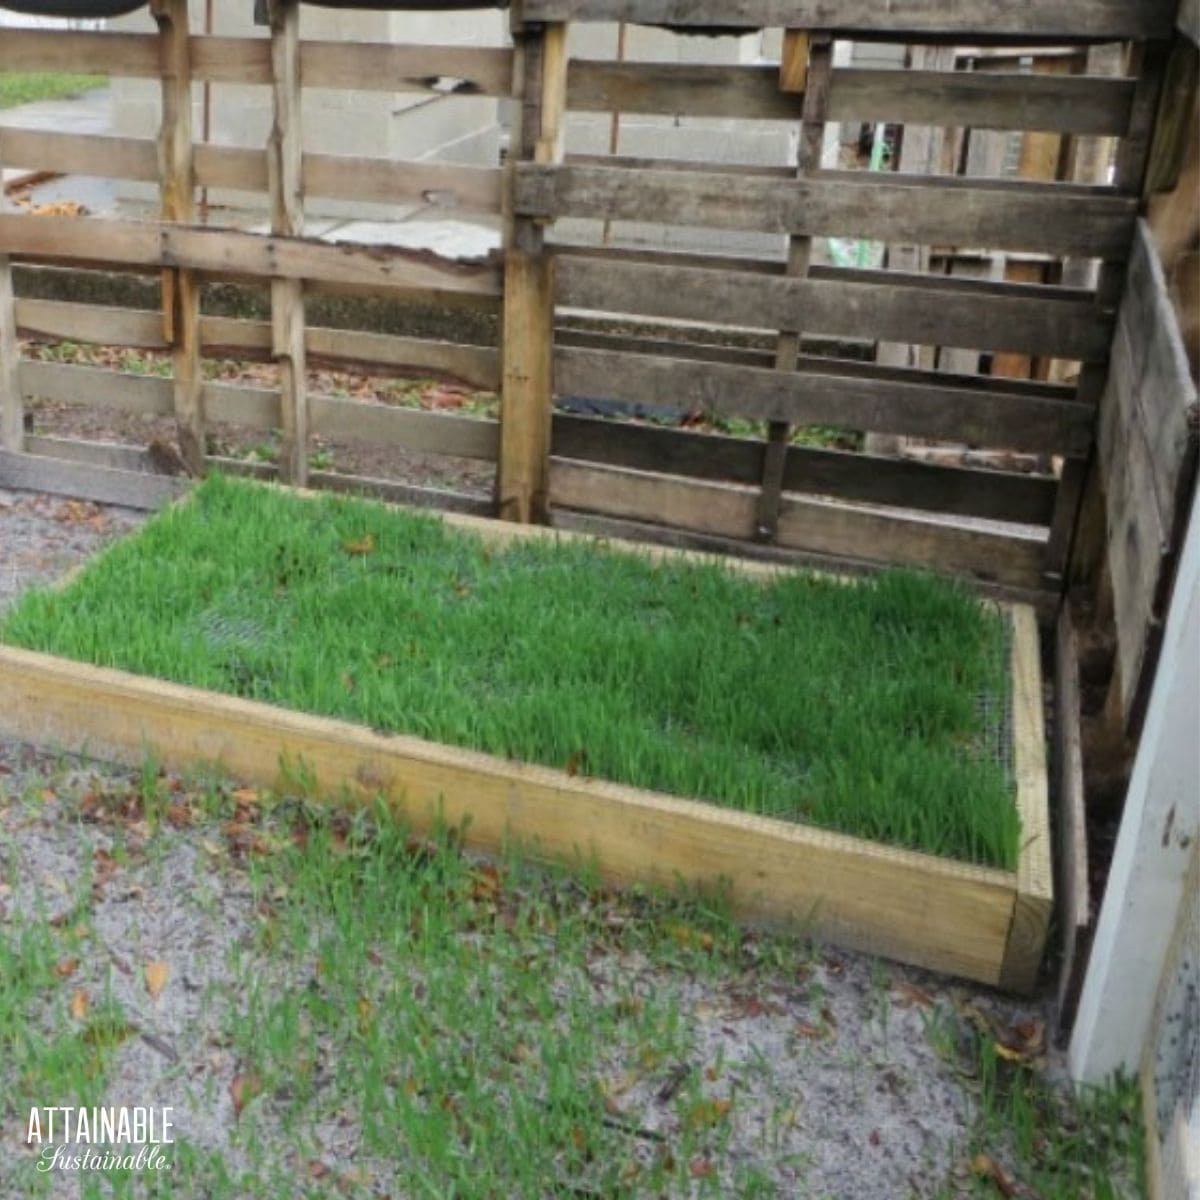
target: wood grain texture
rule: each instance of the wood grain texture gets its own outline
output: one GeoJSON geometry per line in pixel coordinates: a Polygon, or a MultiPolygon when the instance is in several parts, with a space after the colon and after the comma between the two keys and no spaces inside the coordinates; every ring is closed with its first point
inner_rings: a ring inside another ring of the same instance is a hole
{"type": "Polygon", "coordinates": [[[1077,1003],[1087,948],[1085,939],[1091,921],[1088,853],[1082,746],[1080,728],[1081,711],[1078,645],[1069,605],[1064,605],[1058,619],[1055,652],[1055,712],[1054,727],[1055,773],[1057,779],[1058,883],[1062,945],[1056,992],[1056,1015],[1060,1032],[1069,1029],[1077,1003]]]}
{"type": "Polygon", "coordinates": [[[160,508],[183,493],[187,483],[175,478],[146,474],[77,462],[69,462],[32,454],[0,450],[0,487],[23,489],[149,510],[160,508]]]}
{"type": "MultiPolygon", "coordinates": [[[[0,448],[15,452],[22,451],[25,437],[23,395],[20,387],[16,305],[10,260],[0,244],[0,448]]],[[[3,145],[0,141],[0,213],[4,212],[9,204],[2,180],[5,161],[3,145]]]]}
{"type": "Polygon", "coordinates": [[[998,350],[1013,349],[1099,361],[1107,356],[1113,320],[1089,301],[1056,295],[1054,288],[1023,288],[1011,295],[985,281],[974,287],[971,280],[929,281],[928,276],[881,271],[830,272],[814,278],[765,277],[757,273],[646,265],[560,253],[556,294],[561,306],[617,314],[628,313],[758,329],[803,329],[808,333],[998,350]]]}
{"type": "MultiPolygon", "coordinates": [[[[838,450],[791,445],[785,455],[783,485],[785,490],[867,503],[1041,526],[1049,525],[1057,487],[1052,477],[942,465],[838,450]]],[[[731,483],[752,484],[761,479],[763,451],[762,441],[557,413],[554,418],[552,452],[557,457],[731,483]]]]}
{"type": "Polygon", "coordinates": [[[970,44],[983,39],[998,39],[1022,45],[1037,41],[1117,40],[1169,36],[1174,20],[1176,7],[1167,0],[990,0],[960,0],[951,6],[939,0],[894,0],[882,5],[876,0],[527,0],[523,13],[528,21],[621,21],[701,28],[708,26],[759,28],[778,26],[884,36],[899,41],[922,41],[933,35],[970,44]]]}
{"type": "Polygon", "coordinates": [[[731,188],[728,176],[719,172],[642,170],[571,165],[522,164],[516,170],[514,204],[518,214],[547,218],[563,216],[657,222],[722,229],[817,236],[870,236],[885,240],[1123,259],[1127,255],[1137,203],[1100,188],[1071,185],[924,177],[878,176],[868,172],[824,172],[816,179],[794,182],[751,176],[731,188]]]}
{"type": "MultiPolygon", "coordinates": [[[[161,217],[165,223],[188,225],[195,219],[195,178],[192,147],[192,86],[188,0],[153,0],[151,10],[159,30],[161,114],[157,151],[161,217]]],[[[192,270],[175,266],[162,273],[164,332],[172,347],[174,413],[179,452],[190,473],[198,476],[204,472],[206,436],[199,337],[200,288],[192,270]]]]}
{"type": "Polygon", "coordinates": [[[319,281],[329,285],[363,286],[425,296],[497,298],[501,294],[499,260],[447,260],[427,252],[385,246],[375,247],[302,238],[269,237],[230,229],[178,226],[111,219],[0,214],[0,242],[16,257],[137,266],[165,265],[233,278],[278,276],[319,281]]]}
{"type": "Polygon", "coordinates": [[[1013,876],[883,847],[872,843],[451,748],[413,738],[385,736],[348,724],[5,647],[0,650],[0,718],[6,734],[57,747],[141,762],[148,745],[171,770],[214,761],[248,784],[275,786],[283,764],[304,765],[325,794],[384,795],[420,831],[439,819],[464,828],[465,844],[490,853],[515,840],[540,856],[567,862],[594,856],[603,877],[618,884],[731,881],[734,909],[747,917],[811,926],[814,933],[848,946],[993,984],[998,980],[1010,921],[1013,876]]]}
{"type": "MultiPolygon", "coordinates": [[[[930,521],[887,512],[786,495],[782,498],[777,544],[822,554],[850,553],[862,560],[921,566],[1021,588],[1036,588],[1044,546],[1042,540],[954,524],[948,520],[930,521]]],[[[730,539],[750,540],[754,536],[757,502],[755,489],[696,481],[654,472],[640,472],[555,459],[551,471],[551,499],[556,506],[633,520],[648,521],[730,539]]]]}
{"type": "Polygon", "coordinates": [[[1073,401],[1004,392],[990,395],[987,388],[940,381],[923,373],[845,371],[833,360],[792,373],[653,356],[561,347],[555,354],[556,387],[563,394],[675,406],[712,414],[904,434],[1020,451],[1084,453],[1092,440],[1093,409],[1073,401]]]}
{"type": "Polygon", "coordinates": [[[1035,615],[1027,608],[1017,608],[1012,611],[1013,631],[1011,660],[1012,666],[1013,748],[1018,810],[1021,818],[1021,842],[1017,873],[1018,887],[1013,909],[1012,924],[1000,980],[1001,988],[1028,994],[1036,988],[1054,903],[1052,856],[1048,808],[1048,782],[1045,746],[1042,681],[1038,627],[1035,615]]]}
{"type": "MultiPolygon", "coordinates": [[[[831,76],[828,119],[842,121],[880,121],[909,124],[940,124],[947,120],[981,129],[1038,129],[1083,134],[1121,136],[1128,126],[1133,89],[1132,81],[1081,76],[1058,79],[1011,73],[978,74],[956,71],[838,68],[831,76]]],[[[627,62],[573,59],[569,74],[569,106],[573,112],[624,112],[748,119],[797,120],[804,86],[784,86],[786,62],[774,66],[627,62]]]]}

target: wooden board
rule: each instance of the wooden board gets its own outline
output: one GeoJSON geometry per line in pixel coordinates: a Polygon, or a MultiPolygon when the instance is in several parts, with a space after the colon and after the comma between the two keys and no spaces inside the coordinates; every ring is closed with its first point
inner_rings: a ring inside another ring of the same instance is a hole
{"type": "MultiPolygon", "coordinates": [[[[848,451],[791,445],[787,449],[783,474],[783,489],[850,500],[1032,525],[1048,525],[1053,511],[1056,485],[1050,477],[933,464],[848,451]]],[[[753,484],[762,477],[763,442],[757,440],[557,413],[554,419],[552,453],[557,457],[732,483],[753,484]]]]}
{"type": "Polygon", "coordinates": [[[707,26],[759,28],[777,26],[883,36],[895,41],[921,41],[935,35],[967,44],[986,39],[999,39],[1023,45],[1038,41],[1112,40],[1169,36],[1176,10],[1168,0],[965,0],[948,5],[941,0],[839,0],[838,4],[823,0],[527,0],[523,16],[530,21],[619,21],[703,28],[707,26]]]}
{"type": "Polygon", "coordinates": [[[617,883],[729,882],[736,911],[745,916],[796,925],[851,947],[989,983],[998,983],[1012,928],[1016,877],[799,826],[403,737],[377,734],[361,727],[12,648],[0,648],[0,724],[6,734],[47,746],[140,763],[149,748],[171,770],[215,762],[249,784],[275,786],[282,764],[302,765],[324,793],[387,797],[418,831],[441,819],[462,828],[467,847],[494,853],[510,842],[525,844],[538,856],[569,862],[595,858],[603,877],[617,883]]]}
{"type": "Polygon", "coordinates": [[[145,222],[88,218],[0,214],[0,242],[15,256],[135,266],[171,266],[230,277],[285,277],[399,290],[424,295],[499,297],[500,275],[498,262],[442,259],[435,254],[392,247],[374,247],[301,238],[269,237],[229,229],[163,226],[145,222]]]}
{"type": "Polygon", "coordinates": [[[897,272],[853,272],[852,278],[765,278],[757,273],[643,265],[559,254],[556,295],[562,307],[618,314],[630,313],[750,328],[803,328],[810,334],[858,337],[989,350],[1016,349],[1093,360],[1106,358],[1111,337],[1112,321],[1091,302],[1056,296],[1053,288],[1024,288],[1011,296],[986,281],[940,280],[897,272]]]}
{"type": "MultiPolygon", "coordinates": [[[[978,128],[1050,130],[1082,134],[1120,135],[1127,129],[1133,90],[1131,81],[1080,76],[1058,79],[1016,74],[977,74],[955,71],[914,71],[838,68],[832,73],[828,115],[830,120],[939,124],[951,116],[956,123],[978,128]]],[[[569,73],[569,107],[574,111],[620,112],[749,119],[798,120],[804,89],[782,90],[777,67],[654,62],[615,62],[573,59],[569,73]]]]}
{"type": "Polygon", "coordinates": [[[63,461],[32,454],[0,450],[0,487],[25,489],[147,510],[158,509],[183,493],[187,482],[175,478],[147,474],[78,462],[63,461]]]}
{"type": "Polygon", "coordinates": [[[1069,605],[1063,605],[1058,621],[1055,654],[1055,716],[1054,725],[1055,771],[1057,780],[1058,882],[1062,944],[1056,993],[1056,1016],[1060,1032],[1069,1029],[1075,1011],[1087,951],[1086,936],[1091,923],[1088,849],[1081,735],[1080,728],[1081,708],[1078,646],[1069,605]]]}
{"type": "Polygon", "coordinates": [[[845,370],[834,359],[791,373],[654,356],[561,347],[555,354],[556,388],[562,394],[673,406],[718,415],[896,433],[1028,452],[1084,453],[1092,441],[1093,409],[1074,401],[1003,392],[989,395],[988,388],[940,381],[914,371],[907,380],[901,372],[845,370]]]}
{"type": "MultiPolygon", "coordinates": [[[[919,566],[968,575],[976,579],[1021,588],[1037,588],[1045,545],[1041,539],[941,520],[935,521],[881,510],[785,495],[782,499],[777,541],[782,546],[823,554],[850,553],[862,560],[919,566]]],[[[752,539],[756,520],[756,491],[752,488],[695,481],[674,476],[553,459],[551,474],[551,499],[556,506],[687,529],[729,539],[752,539]]]]}
{"type": "MultiPolygon", "coordinates": [[[[439,45],[395,45],[309,40],[301,45],[301,70],[307,87],[412,93],[511,96],[512,52],[501,48],[439,45]]],[[[152,35],[52,30],[6,29],[0,44],[0,70],[106,74],[115,77],[158,77],[160,64],[156,40],[152,35]]],[[[212,83],[271,84],[272,77],[269,40],[262,37],[195,36],[191,37],[192,77],[212,83]]]]}
{"type": "MultiPolygon", "coordinates": [[[[303,184],[307,195],[375,203],[417,202],[450,211],[499,212],[503,174],[499,169],[449,164],[309,153],[303,156],[303,184]]],[[[158,169],[155,144],[152,139],[0,127],[0,158],[12,165],[40,171],[139,181],[157,181],[158,169]]],[[[261,150],[245,147],[204,144],[194,146],[195,172],[197,186],[263,192],[268,189],[268,163],[261,150]]]]}
{"type": "Polygon", "coordinates": [[[1067,184],[1047,184],[869,173],[824,171],[818,178],[796,182],[749,176],[731,188],[728,175],[719,172],[646,170],[571,165],[551,166],[523,163],[516,170],[514,202],[517,213],[534,217],[571,217],[655,222],[757,232],[822,236],[867,236],[887,240],[1125,259],[1132,234],[1137,201],[1101,188],[1067,184]]]}
{"type": "Polygon", "coordinates": [[[1099,409],[1098,456],[1106,501],[1108,553],[1115,605],[1122,712],[1127,728],[1138,725],[1145,704],[1164,618],[1173,548],[1178,544],[1195,477],[1197,452],[1197,397],[1162,271],[1146,226],[1141,221],[1118,320],[1107,386],[1099,409]]]}

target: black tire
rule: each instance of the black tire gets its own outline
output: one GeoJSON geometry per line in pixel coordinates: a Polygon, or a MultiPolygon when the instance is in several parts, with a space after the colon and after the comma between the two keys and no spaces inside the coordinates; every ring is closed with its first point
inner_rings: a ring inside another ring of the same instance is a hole
{"type": "Polygon", "coordinates": [[[97,19],[124,15],[143,7],[148,0],[0,0],[0,7],[27,15],[62,18],[97,19]]]}

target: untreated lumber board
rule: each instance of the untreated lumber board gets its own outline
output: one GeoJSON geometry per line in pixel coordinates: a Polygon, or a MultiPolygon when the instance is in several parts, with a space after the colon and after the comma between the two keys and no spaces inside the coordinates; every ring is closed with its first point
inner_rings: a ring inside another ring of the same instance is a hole
{"type": "MultiPolygon", "coordinates": [[[[782,499],[777,544],[824,554],[850,552],[862,559],[925,567],[1021,588],[1037,587],[1044,544],[1042,539],[836,503],[787,495],[782,499]]],[[[640,472],[553,459],[551,475],[551,494],[554,505],[628,519],[648,521],[732,539],[753,539],[756,517],[756,492],[751,488],[700,482],[654,472],[640,472]]]]}
{"type": "Polygon", "coordinates": [[[795,373],[695,362],[679,359],[560,347],[555,354],[556,386],[561,393],[611,399],[692,407],[710,414],[805,424],[822,424],[932,438],[1021,451],[1083,453],[1092,440],[1093,409],[1073,401],[1006,394],[989,397],[985,390],[952,383],[926,382],[924,373],[915,373],[910,383],[888,375],[840,372],[832,359],[827,370],[805,369],[795,373]]]}
{"type": "Polygon", "coordinates": [[[174,266],[226,277],[267,277],[275,275],[342,285],[358,285],[429,295],[496,297],[500,296],[500,272],[496,260],[447,260],[428,252],[381,246],[375,247],[302,238],[271,237],[229,229],[159,226],[150,223],[110,219],[0,214],[0,241],[13,256],[135,266],[174,266]]]}
{"type": "Polygon", "coordinates": [[[813,933],[850,946],[990,983],[997,983],[1012,924],[1013,874],[969,866],[822,831],[508,761],[409,737],[380,735],[362,727],[12,648],[0,651],[0,713],[5,733],[49,746],[141,763],[148,746],[169,769],[213,762],[249,784],[270,787],[280,783],[281,763],[303,764],[321,792],[386,798],[418,832],[442,821],[462,830],[468,848],[495,853],[515,841],[558,861],[595,860],[602,877],[617,884],[729,883],[733,909],[741,916],[810,925],[813,933]]]}
{"type": "Polygon", "coordinates": [[[1021,819],[1021,853],[1017,871],[1018,889],[1013,912],[1013,921],[1000,981],[1002,988],[1025,993],[1032,992],[1036,987],[1052,911],[1054,894],[1051,839],[1048,810],[1048,779],[1045,749],[1044,708],[1037,619],[1028,608],[1015,609],[1011,659],[1014,774],[1016,782],[1018,811],[1021,819]]]}
{"type": "Polygon", "coordinates": [[[968,44],[987,39],[1023,45],[1043,41],[1115,40],[1170,36],[1176,7],[1167,0],[970,0],[948,5],[942,0],[839,0],[836,4],[826,0],[527,0],[524,10],[526,21],[617,21],[685,27],[790,27],[919,42],[934,37],[968,44]]]}
{"type": "Polygon", "coordinates": [[[1137,202],[1098,187],[886,174],[827,171],[801,182],[749,176],[731,188],[728,175],[719,172],[650,170],[634,172],[621,168],[521,163],[516,167],[514,203],[518,214],[546,218],[565,216],[618,220],[647,221],[745,231],[820,236],[869,236],[885,240],[1093,256],[1122,260],[1127,255],[1137,202]]]}
{"type": "MultiPolygon", "coordinates": [[[[974,128],[1033,129],[1081,134],[1121,136],[1128,126],[1133,90],[1132,81],[1081,76],[1059,78],[1014,74],[838,68],[831,74],[828,119],[842,121],[882,121],[911,124],[942,124],[949,118],[974,128]]],[[[623,62],[581,59],[570,63],[568,106],[574,111],[639,113],[751,119],[796,120],[800,114],[802,88],[782,90],[777,67],[653,62],[623,62]]]]}
{"type": "Polygon", "coordinates": [[[493,461],[497,458],[500,435],[498,422],[479,418],[457,416],[314,394],[310,398],[312,431],[336,440],[347,439],[401,446],[409,450],[493,461]]]}
{"type": "MultiPolygon", "coordinates": [[[[783,489],[853,501],[1038,526],[1048,525],[1053,508],[1056,484],[1050,477],[942,465],[794,445],[788,447],[783,470],[783,489]]],[[[555,457],[750,485],[761,479],[763,450],[761,441],[558,413],[554,418],[552,451],[555,457]]]]}
{"type": "Polygon", "coordinates": [[[1092,302],[1057,297],[1051,287],[1009,296],[989,285],[964,287],[972,281],[955,280],[950,288],[925,276],[886,272],[857,272],[848,280],[835,271],[817,278],[766,277],[757,273],[646,265],[559,254],[556,299],[564,307],[618,314],[636,314],[752,328],[804,329],[808,334],[825,334],[991,350],[1014,349],[1096,361],[1107,357],[1113,321],[1092,302]]]}
{"type": "Polygon", "coordinates": [[[0,450],[0,487],[26,489],[149,510],[161,507],[181,494],[186,487],[186,481],[171,477],[146,474],[77,462],[64,461],[32,454],[0,450]]]}

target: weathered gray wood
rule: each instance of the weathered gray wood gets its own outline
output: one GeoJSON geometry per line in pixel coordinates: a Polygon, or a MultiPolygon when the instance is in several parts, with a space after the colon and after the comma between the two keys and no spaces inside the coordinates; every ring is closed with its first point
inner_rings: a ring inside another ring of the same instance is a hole
{"type": "Polygon", "coordinates": [[[21,360],[19,371],[21,391],[28,398],[42,398],[62,403],[86,405],[90,407],[140,413],[144,415],[170,415],[173,410],[173,390],[171,381],[162,377],[138,375],[101,368],[50,362],[21,360]]]}
{"type": "Polygon", "coordinates": [[[16,301],[16,320],[18,329],[26,336],[83,343],[146,349],[164,349],[168,346],[163,334],[161,313],[73,302],[21,298],[16,301]]]}
{"type": "Polygon", "coordinates": [[[1085,795],[1080,721],[1081,717],[1078,648],[1069,606],[1063,605],[1057,626],[1054,725],[1058,810],[1058,860],[1060,865],[1057,889],[1061,906],[1060,925],[1063,939],[1056,999],[1059,1030],[1068,1029],[1073,1018],[1086,955],[1085,935],[1091,919],[1085,795]]]}
{"type": "Polygon", "coordinates": [[[1024,451],[1081,453],[1091,444],[1092,408],[1069,400],[1051,399],[1035,394],[1015,395],[939,381],[929,382],[925,373],[912,372],[913,382],[904,382],[905,372],[844,371],[834,359],[816,368],[805,363],[796,373],[561,347],[555,353],[556,384],[560,393],[699,409],[712,414],[805,424],[829,424],[861,430],[875,430],[1024,451]]]}
{"type": "Polygon", "coordinates": [[[149,452],[144,447],[49,435],[30,435],[26,440],[26,451],[31,454],[59,460],[140,473],[158,474],[149,452]]]}
{"type": "Polygon", "coordinates": [[[477,296],[492,299],[501,295],[498,260],[448,260],[424,251],[333,243],[304,238],[267,237],[237,230],[196,227],[157,226],[151,223],[110,219],[0,214],[0,241],[14,257],[147,266],[162,265],[238,278],[272,276],[320,280],[327,286],[365,286],[393,289],[425,296],[477,296]]]}
{"type": "Polygon", "coordinates": [[[1119,315],[1107,385],[1100,406],[1098,453],[1106,505],[1108,557],[1113,589],[1122,710],[1127,732],[1139,726],[1160,641],[1170,578],[1170,564],[1179,541],[1196,474],[1197,446],[1197,397],[1162,270],[1145,224],[1140,221],[1125,292],[1119,315]]]}
{"type": "MultiPolygon", "coordinates": [[[[21,451],[24,445],[25,419],[23,400],[19,377],[19,349],[14,287],[10,258],[0,242],[0,447],[15,452],[21,451]]],[[[3,186],[4,150],[0,144],[0,213],[8,207],[8,200],[3,186]]]]}
{"type": "MultiPolygon", "coordinates": [[[[941,125],[948,121],[977,128],[1048,130],[1081,134],[1120,135],[1127,129],[1133,89],[1132,81],[1078,76],[1054,77],[1014,74],[977,75],[958,71],[908,71],[847,68],[833,71],[829,100],[828,119],[941,125]]],[[[576,111],[627,112],[752,119],[799,119],[803,96],[779,90],[776,66],[734,66],[682,63],[612,62],[582,59],[571,62],[569,77],[569,106],[576,111]]]]}
{"type": "MultiPolygon", "coordinates": [[[[930,520],[920,520],[883,511],[788,496],[781,506],[778,544],[824,554],[840,554],[852,547],[855,556],[868,560],[920,566],[970,575],[993,582],[1018,587],[1036,587],[1043,550],[1042,540],[930,520]]],[[[675,476],[595,466],[555,458],[551,471],[551,494],[554,505],[634,520],[647,520],[731,539],[752,539],[757,508],[755,489],[685,480],[675,476]]]]}
{"type": "MultiPolygon", "coordinates": [[[[308,40],[301,46],[301,67],[307,87],[413,93],[511,96],[512,92],[512,53],[502,48],[438,45],[395,45],[308,40]]],[[[90,73],[127,77],[158,77],[160,62],[156,39],[150,35],[75,31],[6,29],[0,43],[0,70],[90,73]]],[[[256,37],[195,36],[191,38],[192,77],[214,83],[271,84],[269,40],[256,37]]]]}
{"type": "Polygon", "coordinates": [[[882,178],[869,172],[823,172],[819,178],[794,182],[758,177],[745,178],[732,187],[726,174],[697,171],[629,171],[625,169],[521,163],[516,169],[514,203],[518,214],[547,218],[563,216],[657,222],[727,229],[816,236],[871,236],[883,240],[1121,258],[1127,254],[1137,205],[1131,200],[1094,187],[900,176],[890,173],[882,178]]]}
{"type": "Polygon", "coordinates": [[[829,0],[527,0],[523,16],[530,21],[620,21],[702,28],[706,26],[759,28],[778,26],[814,30],[885,35],[894,40],[922,41],[924,35],[951,37],[968,44],[988,37],[1022,45],[1037,41],[1115,40],[1169,35],[1175,16],[1175,5],[1163,0],[959,0],[951,6],[940,0],[839,0],[835,4],[829,0]]]}
{"type": "Polygon", "coordinates": [[[346,438],[398,446],[416,451],[495,461],[498,453],[499,427],[497,422],[480,418],[463,417],[314,394],[311,398],[312,431],[334,439],[346,438]]]}
{"type": "Polygon", "coordinates": [[[147,510],[157,509],[178,497],[187,487],[186,481],[171,477],[132,472],[78,462],[72,462],[31,454],[0,450],[0,486],[25,489],[147,510]]]}
{"type": "MultiPolygon", "coordinates": [[[[784,462],[783,489],[861,502],[1031,525],[1048,525],[1053,508],[1056,485],[1051,477],[947,466],[867,455],[856,452],[789,446],[784,462]]],[[[556,457],[741,484],[753,484],[761,478],[763,449],[761,441],[558,413],[554,418],[552,452],[556,457]]]]}
{"type": "Polygon", "coordinates": [[[834,277],[787,279],[748,273],[645,266],[560,254],[557,275],[557,299],[561,306],[611,313],[629,313],[755,328],[802,328],[808,333],[857,336],[923,344],[1044,353],[1087,360],[1102,360],[1108,353],[1112,321],[1092,303],[1057,296],[1051,287],[1010,297],[986,281],[976,287],[971,280],[938,280],[889,272],[857,273],[849,283],[834,277]]]}

